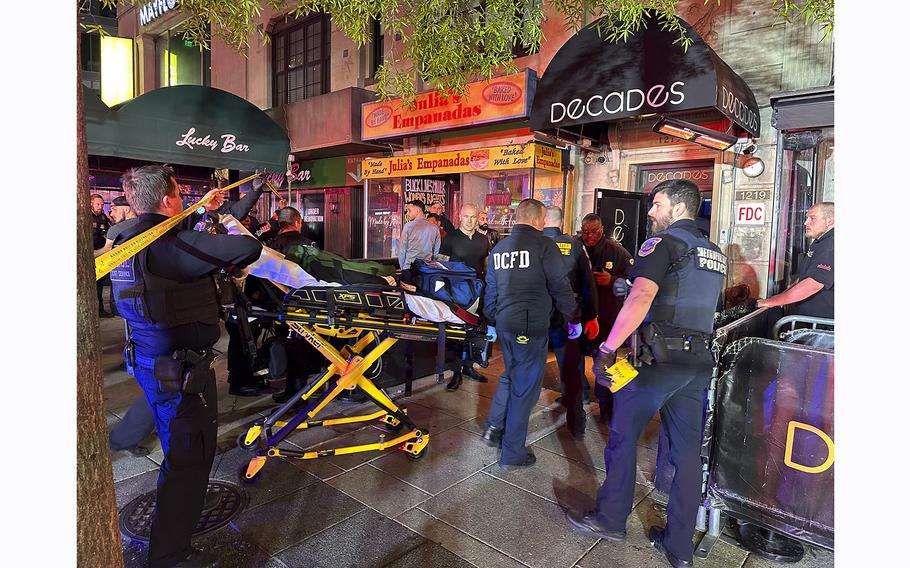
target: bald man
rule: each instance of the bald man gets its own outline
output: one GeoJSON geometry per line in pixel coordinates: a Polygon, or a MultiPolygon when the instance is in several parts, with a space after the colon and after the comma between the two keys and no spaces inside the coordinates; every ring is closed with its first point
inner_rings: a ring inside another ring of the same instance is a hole
{"type": "MultiPolygon", "coordinates": [[[[440,255],[446,256],[449,260],[462,262],[475,270],[479,279],[484,277],[486,259],[489,253],[489,239],[477,230],[479,217],[479,211],[477,207],[471,204],[465,204],[461,209],[460,224],[459,228],[448,232],[443,239],[440,248],[440,255]]],[[[455,357],[461,360],[453,365],[453,375],[446,387],[448,391],[454,391],[458,389],[464,375],[473,380],[480,382],[487,382],[487,378],[473,368],[473,357],[467,348],[471,346],[469,342],[452,342],[453,346],[457,344],[458,352],[455,357]]]]}
{"type": "Polygon", "coordinates": [[[821,202],[814,205],[807,211],[805,223],[805,236],[813,240],[800,263],[797,282],[781,293],[757,302],[757,307],[792,306],[790,312],[794,314],[830,319],[834,319],[834,202],[821,202]]]}

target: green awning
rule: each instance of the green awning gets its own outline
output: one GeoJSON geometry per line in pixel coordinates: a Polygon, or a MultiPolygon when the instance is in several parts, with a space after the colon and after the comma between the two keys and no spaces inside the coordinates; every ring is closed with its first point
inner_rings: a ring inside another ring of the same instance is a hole
{"type": "Polygon", "coordinates": [[[194,85],[183,85],[156,89],[113,108],[108,108],[93,91],[84,89],[84,102],[88,151],[90,155],[111,156],[156,162],[250,171],[261,169],[282,173],[286,172],[290,143],[286,132],[263,111],[244,99],[222,90],[194,85]]]}

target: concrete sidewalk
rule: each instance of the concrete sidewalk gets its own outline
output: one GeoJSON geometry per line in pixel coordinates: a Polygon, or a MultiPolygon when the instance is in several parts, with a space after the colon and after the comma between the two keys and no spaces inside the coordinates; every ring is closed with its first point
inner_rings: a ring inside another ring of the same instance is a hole
{"type": "MultiPolygon", "coordinates": [[[[558,374],[551,354],[543,391],[531,417],[528,442],[539,459],[534,467],[503,473],[496,464],[497,451],[486,446],[479,436],[502,365],[495,354],[488,369],[482,371],[490,380],[486,385],[466,379],[457,392],[449,393],[431,377],[415,381],[411,397],[403,398],[403,385],[389,392],[419,425],[429,428],[432,437],[425,458],[411,462],[402,451],[371,452],[304,461],[270,457],[257,484],[243,487],[250,500],[241,514],[225,527],[200,538],[198,542],[220,557],[222,567],[473,567],[664,567],[670,565],[649,544],[645,533],[651,524],[664,524],[651,499],[659,423],[652,421],[639,443],[637,489],[626,543],[616,544],[577,535],[566,528],[565,508],[591,509],[596,491],[604,477],[604,450],[609,430],[598,422],[597,403],[588,406],[588,430],[582,442],[569,437],[557,398],[558,374]]],[[[236,438],[255,420],[266,416],[274,407],[269,393],[255,399],[229,396],[224,362],[217,368],[219,401],[219,449],[211,477],[238,484],[238,471],[250,457],[236,447],[236,438]]],[[[109,425],[114,425],[141,391],[122,366],[123,319],[101,320],[106,405],[109,425]]],[[[143,493],[154,490],[162,453],[155,437],[149,457],[134,457],[127,452],[114,452],[112,465],[119,509],[143,493]]],[[[302,449],[374,442],[387,433],[383,427],[354,425],[297,432],[290,440],[302,449]]],[[[775,565],[736,546],[730,532],[719,541],[708,559],[695,561],[697,567],[770,567],[775,565]]],[[[809,547],[798,568],[833,566],[833,553],[809,547]]],[[[126,567],[144,566],[146,546],[123,538],[126,567]]],[[[356,405],[334,401],[318,417],[372,411],[372,404],[356,405]]],[[[218,348],[226,351],[225,334],[218,348]]]]}

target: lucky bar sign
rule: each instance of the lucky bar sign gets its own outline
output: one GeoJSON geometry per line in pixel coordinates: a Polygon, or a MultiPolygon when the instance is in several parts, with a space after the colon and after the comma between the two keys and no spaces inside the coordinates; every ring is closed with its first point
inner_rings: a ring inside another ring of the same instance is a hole
{"type": "Polygon", "coordinates": [[[431,91],[417,95],[414,108],[408,109],[400,99],[383,102],[363,103],[362,108],[362,139],[367,140],[402,136],[498,121],[527,117],[537,79],[534,70],[525,70],[519,73],[468,84],[465,96],[450,96],[438,91],[431,91]]]}
{"type": "Polygon", "coordinates": [[[203,136],[197,134],[195,127],[191,127],[175,141],[175,145],[184,147],[190,150],[201,150],[220,151],[221,153],[240,152],[248,152],[250,149],[249,145],[238,142],[234,134],[228,133],[217,135],[206,134],[203,136]]]}

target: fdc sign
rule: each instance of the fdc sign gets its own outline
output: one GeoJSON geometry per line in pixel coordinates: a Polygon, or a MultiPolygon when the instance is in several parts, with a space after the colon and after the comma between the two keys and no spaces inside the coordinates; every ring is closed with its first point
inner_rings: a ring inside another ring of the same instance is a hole
{"type": "Polygon", "coordinates": [[[741,203],[736,206],[735,220],[735,224],[740,225],[763,225],[766,221],[766,211],[764,203],[741,203]]]}

